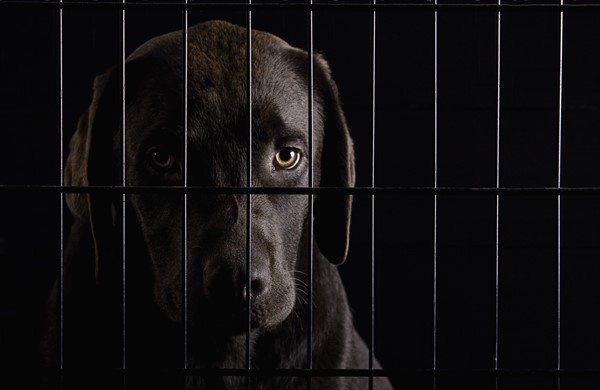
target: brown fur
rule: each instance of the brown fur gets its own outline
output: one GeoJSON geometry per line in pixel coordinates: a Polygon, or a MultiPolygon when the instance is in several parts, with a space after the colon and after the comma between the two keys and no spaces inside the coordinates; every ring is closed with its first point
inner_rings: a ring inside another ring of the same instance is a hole
{"type": "MultiPolygon", "coordinates": [[[[127,305],[139,311],[125,319],[138,331],[129,334],[129,358],[137,365],[165,367],[171,354],[181,353],[176,346],[183,319],[187,318],[189,367],[239,368],[245,366],[246,294],[251,295],[251,365],[256,368],[303,368],[306,363],[307,280],[310,216],[308,195],[253,195],[248,207],[246,195],[187,194],[187,307],[182,294],[183,203],[181,194],[164,192],[126,195],[127,279],[127,305]],[[246,283],[246,213],[252,215],[251,286],[246,283]]],[[[315,187],[350,187],[354,185],[354,150],[336,87],[326,62],[319,56],[314,56],[314,116],[312,126],[308,122],[308,55],[270,34],[252,31],[252,185],[256,187],[307,187],[312,166],[315,187]],[[302,155],[299,165],[288,172],[273,167],[276,151],[292,147],[302,155]],[[312,165],[308,157],[308,129],[313,128],[312,165]]],[[[197,25],[188,30],[188,186],[242,187],[247,184],[248,121],[246,29],[217,21],[197,25]]],[[[121,292],[121,195],[105,193],[67,195],[67,204],[76,220],[69,243],[65,307],[78,312],[65,320],[71,336],[64,349],[65,356],[80,355],[87,365],[111,365],[118,353],[118,342],[121,292]],[[98,343],[85,344],[90,337],[98,343]]],[[[125,163],[127,186],[183,185],[183,81],[182,34],[177,32],[151,39],[127,58],[125,163]],[[163,172],[151,167],[151,152],[159,147],[176,160],[175,168],[163,172]]],[[[347,257],[352,198],[343,194],[323,194],[314,198],[313,361],[314,368],[367,368],[369,351],[353,326],[345,291],[335,265],[343,262],[347,257]]],[[[74,137],[64,173],[67,186],[121,185],[120,73],[112,70],[95,80],[93,103],[81,119],[74,137]]],[[[241,388],[243,377],[188,377],[187,388],[210,389],[241,388]]],[[[330,377],[313,379],[314,389],[366,389],[367,378],[330,377]]],[[[261,377],[253,381],[252,389],[306,388],[305,378],[261,377]]],[[[392,388],[385,378],[375,378],[375,390],[392,388]]],[[[47,345],[57,347],[57,340],[49,336],[47,345]]],[[[78,359],[69,358],[69,364],[78,365],[78,359]]],[[[50,316],[51,326],[56,326],[56,317],[50,316]]]]}

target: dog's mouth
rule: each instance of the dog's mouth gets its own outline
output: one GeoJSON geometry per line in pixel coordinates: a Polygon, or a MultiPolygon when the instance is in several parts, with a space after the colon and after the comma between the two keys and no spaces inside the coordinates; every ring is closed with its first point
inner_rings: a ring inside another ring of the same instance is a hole
{"type": "Polygon", "coordinates": [[[267,329],[277,325],[266,316],[258,309],[253,308],[248,316],[248,310],[244,309],[235,314],[228,320],[222,321],[223,329],[229,328],[230,332],[234,335],[239,335],[243,334],[249,330],[251,331],[261,329],[267,329]]]}
{"type": "Polygon", "coordinates": [[[221,330],[226,330],[235,335],[243,334],[249,330],[268,330],[274,328],[286,319],[293,309],[275,307],[265,304],[256,304],[252,306],[249,314],[247,306],[237,310],[232,310],[227,313],[217,321],[221,330]]]}
{"type": "Polygon", "coordinates": [[[284,294],[271,294],[251,304],[250,313],[247,301],[228,302],[220,299],[202,300],[201,304],[196,305],[192,302],[189,303],[192,325],[211,328],[212,332],[240,335],[250,330],[268,330],[276,327],[288,317],[294,308],[295,296],[292,288],[284,294]]]}

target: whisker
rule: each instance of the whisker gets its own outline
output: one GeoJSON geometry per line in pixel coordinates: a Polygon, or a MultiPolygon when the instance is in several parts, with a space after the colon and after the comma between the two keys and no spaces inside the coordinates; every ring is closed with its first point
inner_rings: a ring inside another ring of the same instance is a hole
{"type": "Polygon", "coordinates": [[[300,270],[293,270],[290,272],[294,273],[298,273],[304,276],[308,276],[309,275],[305,272],[300,270]]]}
{"type": "Polygon", "coordinates": [[[293,277],[291,278],[301,286],[305,288],[309,287],[308,286],[306,282],[298,278],[293,277]]]}

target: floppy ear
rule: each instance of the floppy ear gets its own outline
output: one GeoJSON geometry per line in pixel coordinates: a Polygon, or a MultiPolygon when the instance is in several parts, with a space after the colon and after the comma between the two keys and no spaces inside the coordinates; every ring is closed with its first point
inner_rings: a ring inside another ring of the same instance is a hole
{"type": "MultiPolygon", "coordinates": [[[[339,97],[337,87],[331,76],[329,68],[325,61],[319,56],[315,56],[315,89],[317,89],[322,100],[322,114],[324,123],[323,146],[320,165],[321,172],[320,187],[353,187],[355,182],[354,150],[339,97]]],[[[315,204],[315,237],[321,251],[329,261],[335,264],[342,264],[348,255],[352,201],[352,195],[338,193],[336,194],[320,194],[317,198],[315,204]]]]}
{"type": "MultiPolygon", "coordinates": [[[[64,168],[64,181],[66,186],[100,186],[118,185],[112,157],[113,153],[112,147],[114,132],[119,127],[120,105],[121,100],[116,81],[113,76],[113,71],[109,70],[104,74],[97,77],[94,83],[94,93],[92,102],[84,114],[80,117],[77,128],[70,141],[70,151],[64,168]]],[[[75,218],[89,223],[95,247],[95,275],[98,283],[101,278],[100,259],[105,259],[114,255],[115,216],[114,196],[107,193],[90,192],[92,193],[74,193],[66,195],[67,206],[75,218]]]]}

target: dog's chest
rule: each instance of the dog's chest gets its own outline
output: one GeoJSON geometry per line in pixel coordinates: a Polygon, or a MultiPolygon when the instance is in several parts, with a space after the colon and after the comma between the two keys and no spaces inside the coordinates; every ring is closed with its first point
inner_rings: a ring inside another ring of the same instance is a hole
{"type": "Polygon", "coordinates": [[[304,380],[290,377],[275,377],[267,378],[253,377],[247,378],[243,376],[229,376],[223,377],[217,376],[203,377],[196,376],[187,378],[186,389],[203,390],[220,390],[243,389],[261,390],[284,389],[306,389],[306,384],[304,380]]]}

